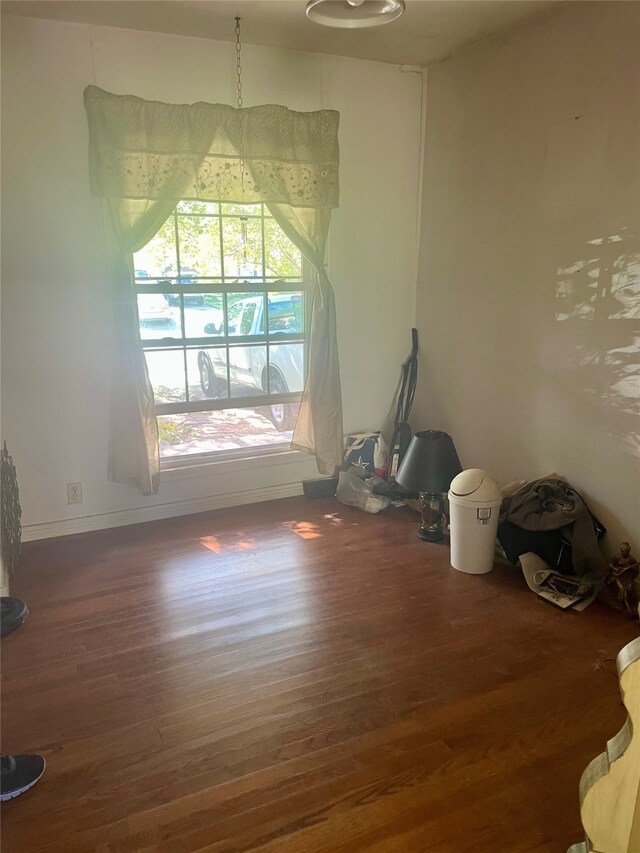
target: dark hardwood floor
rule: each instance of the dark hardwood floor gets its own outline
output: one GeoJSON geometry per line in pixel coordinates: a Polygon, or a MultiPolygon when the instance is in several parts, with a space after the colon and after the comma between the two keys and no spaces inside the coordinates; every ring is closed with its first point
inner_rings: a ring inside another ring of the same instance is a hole
{"type": "Polygon", "coordinates": [[[405,509],[371,517],[328,500],[306,501],[302,498],[28,544],[12,592],[26,599],[32,611],[27,624],[2,642],[2,748],[7,752],[40,751],[47,757],[47,773],[34,789],[2,807],[3,852],[192,853],[196,851],[422,851],[492,853],[563,851],[581,836],[578,811],[578,781],[583,768],[625,721],[612,659],[638,628],[596,603],[582,614],[561,612],[530,594],[516,569],[498,565],[489,576],[466,576],[448,567],[448,547],[418,541],[414,517],[405,509]]]}

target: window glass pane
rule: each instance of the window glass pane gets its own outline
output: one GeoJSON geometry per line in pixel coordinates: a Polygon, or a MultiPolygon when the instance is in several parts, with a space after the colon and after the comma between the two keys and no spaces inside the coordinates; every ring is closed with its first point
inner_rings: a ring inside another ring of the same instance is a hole
{"type": "Polygon", "coordinates": [[[137,299],[140,339],[145,340],[181,337],[179,308],[172,307],[165,295],[160,293],[137,293],[137,299]]]}
{"type": "Polygon", "coordinates": [[[280,435],[282,439],[291,440],[294,426],[299,412],[300,402],[293,403],[273,403],[264,409],[268,417],[275,429],[280,435]]]}
{"type": "Polygon", "coordinates": [[[265,232],[265,276],[291,277],[302,278],[302,256],[300,252],[284,233],[274,219],[265,216],[264,228],[265,232]]]}
{"type": "Polygon", "coordinates": [[[259,303],[255,300],[251,300],[244,306],[241,317],[239,328],[240,335],[250,335],[255,333],[254,322],[257,322],[258,307],[259,303]]]}
{"type": "Polygon", "coordinates": [[[222,294],[220,293],[205,293],[204,296],[204,303],[205,307],[222,311],[224,306],[222,294]]]}
{"type": "MultiPolygon", "coordinates": [[[[291,431],[279,430],[274,423],[287,423],[281,419],[281,408],[264,406],[257,409],[246,408],[164,415],[157,418],[159,430],[161,459],[179,457],[189,454],[246,449],[287,444],[291,441],[291,431]]],[[[287,424],[294,423],[299,404],[289,404],[291,409],[287,424]]]]}
{"type": "Polygon", "coordinates": [[[134,267],[134,273],[137,287],[150,287],[156,284],[156,279],[150,277],[149,271],[145,268],[141,267],[134,267]]]}
{"type": "Polygon", "coordinates": [[[296,344],[273,344],[269,346],[269,358],[270,370],[269,393],[302,392],[304,381],[304,358],[303,343],[296,344]]]}
{"type": "Polygon", "coordinates": [[[183,294],[184,310],[185,333],[186,337],[200,337],[220,335],[224,335],[224,315],[222,305],[222,297],[218,294],[183,294]]]}
{"type": "Polygon", "coordinates": [[[179,202],[176,208],[178,213],[197,214],[201,214],[218,215],[218,202],[206,202],[198,200],[184,200],[179,202]]]}
{"type": "Polygon", "coordinates": [[[208,307],[213,308],[221,306],[222,299],[220,295],[195,293],[188,292],[183,294],[175,293],[167,294],[167,300],[170,305],[178,307],[183,303],[185,307],[196,308],[204,308],[208,307]]]}
{"type": "Polygon", "coordinates": [[[228,397],[227,368],[227,356],[225,347],[208,347],[204,348],[187,350],[187,368],[190,400],[219,399],[228,397]]]}
{"type": "Polygon", "coordinates": [[[261,220],[244,217],[223,218],[224,264],[224,270],[226,278],[241,278],[262,277],[262,239],[261,220]]]}
{"type": "MultiPolygon", "coordinates": [[[[188,283],[198,276],[218,276],[222,275],[220,243],[220,224],[218,216],[190,215],[178,215],[178,229],[180,256],[180,275],[182,281],[188,283]]],[[[177,275],[178,270],[164,270],[168,274],[177,275]]]]}
{"type": "Polygon", "coordinates": [[[229,293],[228,298],[228,336],[247,336],[264,334],[263,319],[265,294],[258,292],[245,292],[241,293],[229,293]]]}
{"type": "Polygon", "coordinates": [[[172,214],[153,238],[147,243],[145,247],[133,255],[136,278],[157,277],[162,277],[166,269],[173,267],[176,263],[176,247],[174,218],[172,214]]]}
{"type": "Polygon", "coordinates": [[[231,382],[231,397],[255,396],[266,393],[263,389],[263,377],[266,366],[266,345],[250,345],[246,346],[229,346],[229,370],[231,382]]]}
{"type": "Polygon", "coordinates": [[[184,285],[192,286],[198,283],[199,277],[198,271],[188,267],[182,267],[178,270],[178,266],[174,263],[166,268],[164,272],[158,279],[158,284],[162,287],[171,287],[178,290],[184,285]]]}
{"type": "Polygon", "coordinates": [[[268,293],[268,301],[269,333],[285,332],[292,334],[304,334],[304,295],[302,291],[283,293],[268,293]]]}
{"type": "Polygon", "coordinates": [[[261,404],[251,409],[231,409],[163,415],[158,420],[162,457],[273,445],[289,440],[299,404],[270,402],[267,394],[302,393],[304,382],[305,293],[301,288],[303,266],[301,254],[262,205],[219,204],[193,200],[180,202],[165,224],[145,248],[133,256],[141,339],[156,348],[145,351],[150,378],[158,404],[221,401],[229,403],[248,397],[261,397],[261,404]],[[163,339],[188,346],[168,349],[163,339]],[[269,278],[272,291],[257,290],[269,278]],[[254,341],[248,344],[233,341],[242,337],[254,341]],[[207,344],[188,343],[195,338],[203,339],[207,344]],[[235,280],[231,294],[226,283],[235,280]],[[265,342],[266,333],[274,337],[265,342]],[[221,342],[229,334],[230,342],[221,342]],[[215,292],[202,292],[209,287],[215,292]]]}
{"type": "Polygon", "coordinates": [[[223,216],[227,215],[236,216],[240,215],[261,217],[262,204],[221,203],[221,211],[223,216]]]}
{"type": "Polygon", "coordinates": [[[186,399],[185,386],[184,353],[182,349],[167,351],[146,351],[145,353],[150,380],[153,388],[156,404],[184,401],[186,399]]]}

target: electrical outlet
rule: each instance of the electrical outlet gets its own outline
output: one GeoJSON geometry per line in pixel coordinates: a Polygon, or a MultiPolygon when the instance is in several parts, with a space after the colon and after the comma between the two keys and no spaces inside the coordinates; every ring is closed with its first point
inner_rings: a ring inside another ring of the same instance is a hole
{"type": "Polygon", "coordinates": [[[82,485],[81,481],[74,483],[67,483],[67,492],[68,504],[79,504],[83,502],[82,485]]]}

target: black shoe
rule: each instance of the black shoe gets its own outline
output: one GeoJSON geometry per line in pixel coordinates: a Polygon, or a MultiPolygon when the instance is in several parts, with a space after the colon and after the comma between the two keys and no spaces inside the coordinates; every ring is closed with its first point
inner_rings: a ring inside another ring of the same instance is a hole
{"type": "Polygon", "coordinates": [[[21,600],[17,598],[4,596],[0,598],[0,636],[5,636],[15,630],[23,624],[29,614],[28,606],[21,600]]]}
{"type": "Polygon", "coordinates": [[[0,756],[0,801],[4,802],[20,795],[36,784],[43,774],[45,769],[45,760],[43,756],[37,754],[23,755],[4,755],[0,756]]]}

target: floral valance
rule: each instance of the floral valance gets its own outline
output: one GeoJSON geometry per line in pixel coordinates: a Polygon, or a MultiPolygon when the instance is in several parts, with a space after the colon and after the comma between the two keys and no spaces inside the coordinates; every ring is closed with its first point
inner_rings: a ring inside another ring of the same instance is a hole
{"type": "Polygon", "coordinates": [[[112,94],[90,85],[84,95],[89,124],[91,189],[94,196],[124,199],[193,199],[241,203],[270,202],[310,208],[333,208],[338,206],[339,189],[338,180],[339,151],[337,138],[339,113],[335,111],[295,112],[277,104],[238,109],[228,105],[201,102],[189,105],[171,104],[112,94]]]}

